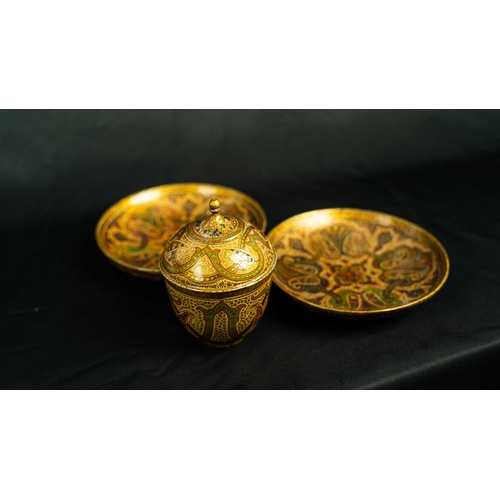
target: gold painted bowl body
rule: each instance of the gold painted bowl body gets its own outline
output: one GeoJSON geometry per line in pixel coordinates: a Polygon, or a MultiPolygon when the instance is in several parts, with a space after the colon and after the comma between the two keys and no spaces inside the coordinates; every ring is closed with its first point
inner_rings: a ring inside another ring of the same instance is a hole
{"type": "Polygon", "coordinates": [[[340,208],[312,211],[295,216],[281,223],[270,232],[269,238],[277,253],[278,259],[273,278],[275,284],[304,306],[316,312],[355,318],[370,318],[398,313],[416,306],[434,296],[444,284],[449,274],[449,259],[443,246],[433,235],[413,223],[391,215],[367,210],[340,208]]]}
{"type": "Polygon", "coordinates": [[[158,266],[160,257],[166,244],[175,233],[189,222],[196,220],[206,213],[209,200],[214,197],[218,198],[223,205],[226,214],[244,219],[264,232],[267,224],[266,214],[258,202],[241,192],[231,188],[210,184],[188,183],[186,184],[173,184],[158,186],[135,193],[124,198],[113,205],[101,216],[95,231],[96,240],[100,249],[113,264],[122,270],[141,278],[161,280],[162,276],[158,266]]]}
{"type": "Polygon", "coordinates": [[[266,236],[257,228],[241,218],[214,214],[184,227],[173,236],[165,248],[160,260],[160,269],[164,277],[171,304],[178,318],[187,331],[206,344],[218,347],[225,347],[239,343],[256,327],[266,308],[272,282],[272,273],[276,263],[276,254],[266,236]]]}

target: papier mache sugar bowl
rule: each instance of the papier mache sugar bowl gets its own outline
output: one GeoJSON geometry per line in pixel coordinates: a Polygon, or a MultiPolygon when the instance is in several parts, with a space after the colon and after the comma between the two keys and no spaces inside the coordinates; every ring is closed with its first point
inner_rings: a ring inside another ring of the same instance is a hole
{"type": "Polygon", "coordinates": [[[272,274],[276,264],[276,253],[266,236],[254,226],[240,218],[220,214],[220,202],[214,198],[209,203],[210,215],[188,224],[178,231],[168,242],[160,259],[160,269],[164,278],[171,304],[182,325],[193,335],[209,346],[224,347],[234,345],[242,341],[255,327],[261,318],[267,305],[272,281],[272,274]]]}

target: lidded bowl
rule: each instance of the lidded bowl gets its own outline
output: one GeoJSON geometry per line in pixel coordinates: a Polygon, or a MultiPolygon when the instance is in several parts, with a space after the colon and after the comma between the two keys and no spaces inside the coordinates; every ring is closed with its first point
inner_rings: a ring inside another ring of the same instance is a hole
{"type": "Polygon", "coordinates": [[[230,346],[238,343],[254,329],[264,312],[268,301],[276,259],[276,253],[268,239],[259,229],[240,218],[221,214],[219,201],[213,197],[209,204],[211,215],[190,223],[178,231],[168,242],[160,259],[160,269],[165,281],[171,303],[177,316],[185,328],[204,343],[219,347],[230,346]]]}

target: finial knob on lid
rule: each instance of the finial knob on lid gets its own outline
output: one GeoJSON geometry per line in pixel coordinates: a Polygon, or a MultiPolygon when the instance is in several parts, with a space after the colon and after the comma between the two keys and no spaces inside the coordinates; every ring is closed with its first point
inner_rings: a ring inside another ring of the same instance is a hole
{"type": "Polygon", "coordinates": [[[220,203],[218,199],[216,198],[212,198],[209,203],[209,208],[212,214],[218,214],[220,211],[220,203]]]}

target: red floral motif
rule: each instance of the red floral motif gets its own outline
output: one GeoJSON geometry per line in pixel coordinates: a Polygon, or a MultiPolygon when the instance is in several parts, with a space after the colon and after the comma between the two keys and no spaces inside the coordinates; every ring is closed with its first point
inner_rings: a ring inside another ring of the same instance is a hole
{"type": "Polygon", "coordinates": [[[362,284],[371,283],[370,277],[366,275],[366,270],[363,264],[354,264],[349,266],[332,266],[332,270],[334,274],[334,278],[339,285],[348,285],[357,283],[362,284]]]}

